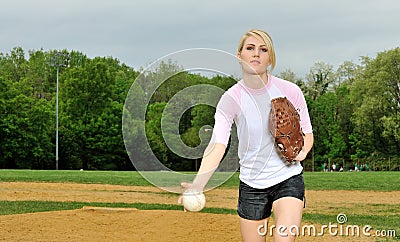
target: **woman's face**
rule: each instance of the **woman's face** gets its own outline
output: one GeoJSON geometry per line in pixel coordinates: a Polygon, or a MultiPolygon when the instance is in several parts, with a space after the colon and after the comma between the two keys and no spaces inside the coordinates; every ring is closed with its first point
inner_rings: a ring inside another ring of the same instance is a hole
{"type": "Polygon", "coordinates": [[[238,57],[242,62],[243,71],[251,74],[255,74],[259,75],[263,74],[267,72],[267,68],[270,64],[270,57],[267,48],[265,44],[261,39],[251,36],[245,40],[242,50],[238,53],[238,57]]]}

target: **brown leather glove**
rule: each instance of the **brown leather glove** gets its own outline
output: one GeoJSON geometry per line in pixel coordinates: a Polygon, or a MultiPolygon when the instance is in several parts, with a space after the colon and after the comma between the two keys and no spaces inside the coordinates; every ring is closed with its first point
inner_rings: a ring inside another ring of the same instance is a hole
{"type": "Polygon", "coordinates": [[[295,108],[291,102],[285,97],[280,97],[272,99],[271,104],[272,105],[270,114],[269,119],[269,129],[272,135],[275,139],[275,144],[278,149],[284,158],[287,165],[293,164],[297,161],[294,160],[301,150],[304,144],[304,134],[300,126],[300,116],[295,108]]]}

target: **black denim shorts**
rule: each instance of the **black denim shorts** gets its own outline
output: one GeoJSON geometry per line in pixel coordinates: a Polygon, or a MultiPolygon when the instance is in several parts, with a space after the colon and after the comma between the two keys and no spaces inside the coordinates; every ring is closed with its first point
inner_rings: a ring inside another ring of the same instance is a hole
{"type": "Polygon", "coordinates": [[[271,187],[263,189],[259,189],[253,188],[241,181],[240,182],[239,190],[238,207],[237,211],[239,216],[245,219],[252,220],[259,220],[267,218],[271,215],[272,211],[272,205],[274,201],[280,198],[285,197],[293,197],[305,202],[304,191],[304,181],[302,173],[291,177],[284,181],[271,187]]]}

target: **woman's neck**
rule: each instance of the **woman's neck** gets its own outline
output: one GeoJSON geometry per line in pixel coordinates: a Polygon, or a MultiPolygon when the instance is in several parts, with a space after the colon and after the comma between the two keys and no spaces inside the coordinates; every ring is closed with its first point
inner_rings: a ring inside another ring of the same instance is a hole
{"type": "Polygon", "coordinates": [[[263,88],[267,85],[268,81],[268,75],[269,74],[265,73],[259,75],[249,74],[244,73],[242,77],[244,82],[246,86],[252,89],[259,89],[263,88]]]}

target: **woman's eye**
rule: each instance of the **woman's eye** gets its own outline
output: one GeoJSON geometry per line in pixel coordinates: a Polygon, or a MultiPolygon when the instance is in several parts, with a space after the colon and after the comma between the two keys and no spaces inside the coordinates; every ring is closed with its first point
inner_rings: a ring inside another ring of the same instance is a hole
{"type": "Polygon", "coordinates": [[[246,50],[253,50],[254,48],[250,46],[246,47],[246,50]]]}
{"type": "Polygon", "coordinates": [[[268,49],[264,48],[263,47],[262,52],[268,52],[268,49]]]}

